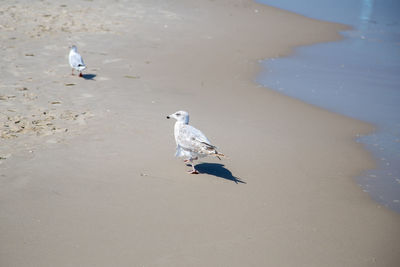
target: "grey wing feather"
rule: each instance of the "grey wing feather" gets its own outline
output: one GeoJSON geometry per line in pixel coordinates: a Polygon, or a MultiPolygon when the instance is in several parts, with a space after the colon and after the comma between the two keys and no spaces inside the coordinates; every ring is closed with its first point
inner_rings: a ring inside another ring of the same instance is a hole
{"type": "Polygon", "coordinates": [[[183,149],[189,151],[201,154],[208,154],[214,152],[216,147],[210,144],[210,142],[204,134],[199,130],[189,125],[185,125],[180,129],[178,138],[177,138],[179,146],[183,149]]]}

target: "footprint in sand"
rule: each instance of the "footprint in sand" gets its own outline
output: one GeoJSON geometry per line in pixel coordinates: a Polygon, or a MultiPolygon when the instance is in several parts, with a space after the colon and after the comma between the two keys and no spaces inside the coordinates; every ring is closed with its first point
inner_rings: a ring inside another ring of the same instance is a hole
{"type": "Polygon", "coordinates": [[[122,60],[121,58],[117,58],[113,59],[109,59],[103,60],[103,64],[106,64],[118,62],[122,60]]]}
{"type": "Polygon", "coordinates": [[[58,48],[58,46],[54,45],[46,45],[45,44],[44,49],[49,50],[57,50],[58,48]]]}
{"type": "Polygon", "coordinates": [[[86,98],[92,98],[93,96],[93,95],[85,93],[80,95],[83,97],[86,98]]]}

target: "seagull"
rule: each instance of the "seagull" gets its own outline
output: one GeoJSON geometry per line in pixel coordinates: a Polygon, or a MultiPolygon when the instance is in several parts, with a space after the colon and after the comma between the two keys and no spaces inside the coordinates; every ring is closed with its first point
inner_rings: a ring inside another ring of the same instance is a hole
{"type": "Polygon", "coordinates": [[[206,156],[210,155],[215,156],[220,159],[220,157],[224,157],[224,155],[217,152],[216,147],[212,145],[205,135],[199,130],[189,124],[189,116],[188,112],[184,111],[178,111],[168,116],[167,115],[167,119],[173,118],[177,120],[174,127],[174,134],[177,147],[175,157],[185,158],[184,162],[189,162],[192,168],[192,170],[188,173],[195,174],[200,173],[194,168],[193,161],[206,156]]]}
{"type": "Polygon", "coordinates": [[[79,73],[79,77],[83,77],[82,72],[85,68],[86,70],[86,65],[85,65],[81,56],[77,51],[77,47],[74,45],[73,45],[70,50],[69,55],[69,63],[72,69],[72,76],[75,68],[79,73]]]}

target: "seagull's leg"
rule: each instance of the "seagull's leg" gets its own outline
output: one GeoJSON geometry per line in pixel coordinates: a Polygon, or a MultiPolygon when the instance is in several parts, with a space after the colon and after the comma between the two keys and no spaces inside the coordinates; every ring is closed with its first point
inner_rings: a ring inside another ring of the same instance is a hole
{"type": "Polygon", "coordinates": [[[198,158],[197,156],[196,158],[192,158],[186,159],[183,161],[186,163],[191,162],[193,160],[197,160],[198,158]]]}
{"type": "Polygon", "coordinates": [[[79,72],[79,77],[83,77],[83,76],[82,72],[79,72]]]}
{"type": "MultiPolygon", "coordinates": [[[[191,159],[185,159],[184,162],[186,163],[191,162],[191,159]]],[[[199,158],[195,157],[197,158],[193,158],[192,160],[196,160],[199,158]]]]}
{"type": "Polygon", "coordinates": [[[74,69],[72,68],[71,76],[72,75],[73,77],[74,73],[74,69]]]}
{"type": "Polygon", "coordinates": [[[194,168],[193,159],[192,158],[189,160],[192,168],[192,170],[188,172],[191,174],[199,174],[199,172],[194,168]]]}

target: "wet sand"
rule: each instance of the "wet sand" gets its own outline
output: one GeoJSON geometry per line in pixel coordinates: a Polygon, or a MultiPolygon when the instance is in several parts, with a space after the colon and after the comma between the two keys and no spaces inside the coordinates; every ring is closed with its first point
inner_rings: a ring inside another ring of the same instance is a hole
{"type": "Polygon", "coordinates": [[[41,2],[2,2],[1,56],[7,64],[1,64],[0,229],[0,264],[6,266],[345,266],[395,266],[399,261],[400,216],[376,204],[357,186],[352,177],[375,165],[372,158],[353,138],[373,130],[370,125],[308,105],[258,86],[253,80],[258,70],[258,59],[288,55],[295,46],[335,40],[346,26],[316,21],[248,1],[139,1],[128,3],[103,1],[41,2]],[[190,111],[192,125],[202,130],[230,159],[204,159],[197,166],[201,174],[188,176],[186,166],[174,157],[173,123],[164,117],[179,109],[190,111]],[[67,59],[68,45],[76,44],[88,67],[84,79],[71,75],[67,59]]]}
{"type": "Polygon", "coordinates": [[[373,199],[382,205],[400,213],[400,140],[397,135],[400,131],[400,90],[400,75],[400,47],[396,41],[400,28],[400,18],[397,14],[400,9],[400,2],[380,0],[372,1],[357,0],[350,3],[346,0],[340,0],[333,2],[329,0],[307,0],[307,3],[290,0],[273,1],[258,0],[265,3],[313,18],[348,24],[352,26],[352,30],[344,32],[345,40],[297,48],[293,56],[277,59],[271,59],[264,62],[267,73],[260,72],[257,78],[258,82],[282,93],[320,107],[373,124],[376,128],[374,132],[359,139],[373,155],[377,162],[377,167],[364,173],[356,179],[362,189],[370,194],[373,199]]]}

